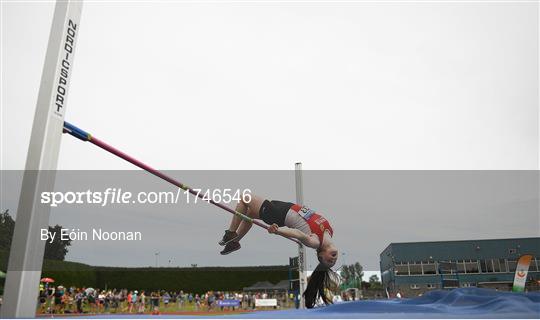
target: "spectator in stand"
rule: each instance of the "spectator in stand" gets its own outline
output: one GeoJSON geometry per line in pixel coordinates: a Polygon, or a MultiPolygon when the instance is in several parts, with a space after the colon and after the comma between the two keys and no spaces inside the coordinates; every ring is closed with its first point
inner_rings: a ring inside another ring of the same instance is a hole
{"type": "Polygon", "coordinates": [[[159,312],[159,299],[160,301],[159,293],[154,291],[152,294],[152,299],[151,297],[152,303],[152,307],[153,305],[152,311],[155,312],[159,312]]]}
{"type": "Polygon", "coordinates": [[[128,292],[126,300],[127,304],[127,310],[124,311],[126,311],[130,313],[131,313],[132,307],[132,296],[133,292],[131,291],[129,291],[129,294],[128,292]]]}
{"type": "MultiPolygon", "coordinates": [[[[47,285],[46,289],[48,297],[52,297],[54,292],[54,287],[52,286],[48,287],[47,285]]],[[[48,284],[49,283],[45,284],[48,285],[48,284]]]]}
{"type": "Polygon", "coordinates": [[[195,298],[195,308],[198,312],[200,310],[201,304],[201,299],[199,295],[200,294],[196,294],[194,300],[195,298]]]}
{"type": "Polygon", "coordinates": [[[45,313],[46,311],[47,293],[47,291],[43,288],[41,288],[39,294],[39,305],[40,303],[39,313],[45,313]]]}
{"type": "Polygon", "coordinates": [[[165,291],[162,296],[162,299],[164,304],[164,308],[167,308],[171,298],[170,294],[166,291],[165,291]]]}
{"type": "Polygon", "coordinates": [[[211,291],[207,293],[207,300],[206,298],[207,306],[207,310],[210,311],[212,310],[215,299],[215,295],[211,291]]]}
{"type": "Polygon", "coordinates": [[[73,301],[74,301],[72,294],[71,295],[70,291],[66,291],[62,299],[63,300],[63,304],[65,308],[64,311],[64,313],[73,313],[74,311],[73,307],[74,305],[73,301]]]}
{"type": "Polygon", "coordinates": [[[113,292],[112,307],[115,311],[115,313],[118,313],[118,309],[120,308],[120,304],[122,300],[122,295],[121,291],[117,292],[116,293],[116,289],[114,289],[113,292]]]}
{"type": "Polygon", "coordinates": [[[143,314],[145,310],[146,298],[145,291],[143,290],[142,289],[139,297],[138,310],[139,315],[140,314],[143,314]]]}
{"type": "Polygon", "coordinates": [[[104,312],[109,313],[110,311],[111,303],[112,305],[113,296],[112,292],[110,290],[105,293],[104,302],[104,312]]]}
{"type": "Polygon", "coordinates": [[[131,298],[131,304],[129,312],[130,314],[134,309],[136,312],[137,308],[138,296],[138,291],[136,290],[132,293],[131,298]]]}
{"type": "Polygon", "coordinates": [[[129,294],[127,290],[126,289],[122,289],[124,290],[121,290],[120,298],[121,296],[120,302],[120,306],[121,312],[126,312],[128,308],[129,303],[128,296],[129,294]]]}
{"type": "Polygon", "coordinates": [[[157,291],[155,292],[154,301],[154,306],[152,314],[158,315],[160,313],[159,310],[161,296],[159,291],[157,291]]]}
{"type": "Polygon", "coordinates": [[[54,294],[54,312],[57,313],[63,313],[64,309],[64,303],[63,299],[64,293],[64,287],[62,286],[58,286],[55,291],[54,294]]]}
{"type": "MultiPolygon", "coordinates": [[[[214,302],[215,300],[214,305],[217,306],[219,305],[219,301],[224,299],[224,293],[219,291],[214,294],[215,297],[214,302]]],[[[220,309],[222,310],[225,308],[222,306],[220,306],[220,309]]]]}
{"type": "MultiPolygon", "coordinates": [[[[105,300],[105,293],[104,291],[100,291],[99,290],[97,299],[98,313],[99,313],[103,312],[105,300]]],[[[97,289],[96,291],[98,291],[97,289]]]]}
{"type": "Polygon", "coordinates": [[[181,290],[177,297],[176,296],[177,302],[178,310],[181,310],[183,307],[185,297],[184,296],[184,292],[181,290]]]}
{"type": "Polygon", "coordinates": [[[75,298],[76,312],[79,313],[83,313],[82,304],[84,296],[82,292],[82,290],[77,289],[76,291],[75,298]]]}

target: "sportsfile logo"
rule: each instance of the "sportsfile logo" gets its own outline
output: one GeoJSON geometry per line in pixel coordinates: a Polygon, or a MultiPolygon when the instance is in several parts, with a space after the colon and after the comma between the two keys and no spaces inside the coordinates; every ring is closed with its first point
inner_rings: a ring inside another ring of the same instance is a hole
{"type": "Polygon", "coordinates": [[[103,191],[95,191],[91,190],[81,191],[53,192],[41,192],[41,203],[56,207],[63,204],[89,204],[98,205],[103,207],[109,205],[142,204],[171,204],[178,203],[181,194],[183,190],[179,189],[175,192],[141,192],[134,194],[121,188],[108,188],[103,191]]]}
{"type": "Polygon", "coordinates": [[[251,202],[252,197],[250,189],[232,189],[228,188],[220,189],[196,189],[184,190],[179,188],[175,192],[171,191],[145,191],[134,193],[126,191],[121,188],[107,188],[103,191],[95,191],[91,190],[81,191],[51,192],[42,192],[40,202],[51,207],[57,207],[63,204],[71,205],[74,204],[90,204],[103,206],[112,205],[139,204],[176,204],[181,201],[190,204],[195,204],[199,202],[210,202],[227,204],[240,201],[247,203],[251,202]]]}

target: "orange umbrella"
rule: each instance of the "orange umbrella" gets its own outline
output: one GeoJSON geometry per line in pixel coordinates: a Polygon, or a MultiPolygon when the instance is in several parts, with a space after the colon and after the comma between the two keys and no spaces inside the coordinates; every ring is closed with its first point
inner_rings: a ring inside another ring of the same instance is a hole
{"type": "Polygon", "coordinates": [[[54,283],[55,281],[54,279],[50,278],[43,278],[39,281],[41,282],[48,283],[54,283]]]}

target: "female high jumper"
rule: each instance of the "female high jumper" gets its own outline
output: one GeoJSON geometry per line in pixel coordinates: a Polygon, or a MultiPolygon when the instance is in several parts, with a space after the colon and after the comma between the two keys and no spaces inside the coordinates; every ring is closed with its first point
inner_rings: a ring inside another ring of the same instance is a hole
{"type": "MultiPolygon", "coordinates": [[[[271,201],[252,195],[250,202],[242,200],[237,204],[236,211],[255,219],[261,219],[270,226],[268,232],[296,239],[306,246],[315,249],[319,263],[313,272],[304,293],[306,307],[313,308],[319,296],[326,305],[332,302],[325,294],[325,288],[332,287],[332,268],[336,263],[338,256],[338,251],[332,240],[333,230],[328,220],[321,215],[306,207],[291,203],[273,200],[271,201]]],[[[220,253],[225,255],[240,249],[240,241],[251,228],[252,223],[243,220],[234,214],[229,229],[225,233],[219,244],[226,247],[220,253]]]]}

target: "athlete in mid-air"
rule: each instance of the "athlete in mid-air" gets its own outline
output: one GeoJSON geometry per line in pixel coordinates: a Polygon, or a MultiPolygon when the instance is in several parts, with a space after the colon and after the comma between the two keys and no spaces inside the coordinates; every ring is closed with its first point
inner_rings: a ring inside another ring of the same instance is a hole
{"type": "MultiPolygon", "coordinates": [[[[253,195],[248,203],[242,199],[236,207],[236,211],[255,219],[259,219],[270,225],[268,232],[296,239],[306,246],[315,249],[319,263],[313,272],[311,276],[304,294],[306,307],[311,308],[315,305],[319,296],[326,305],[332,302],[325,294],[325,288],[331,287],[331,269],[335,264],[338,258],[338,250],[332,241],[333,230],[326,218],[307,207],[291,203],[274,200],[267,200],[257,196],[253,195]]],[[[243,220],[234,214],[230,225],[219,244],[226,247],[220,253],[224,256],[241,248],[240,241],[251,228],[252,223],[243,220]]]]}

